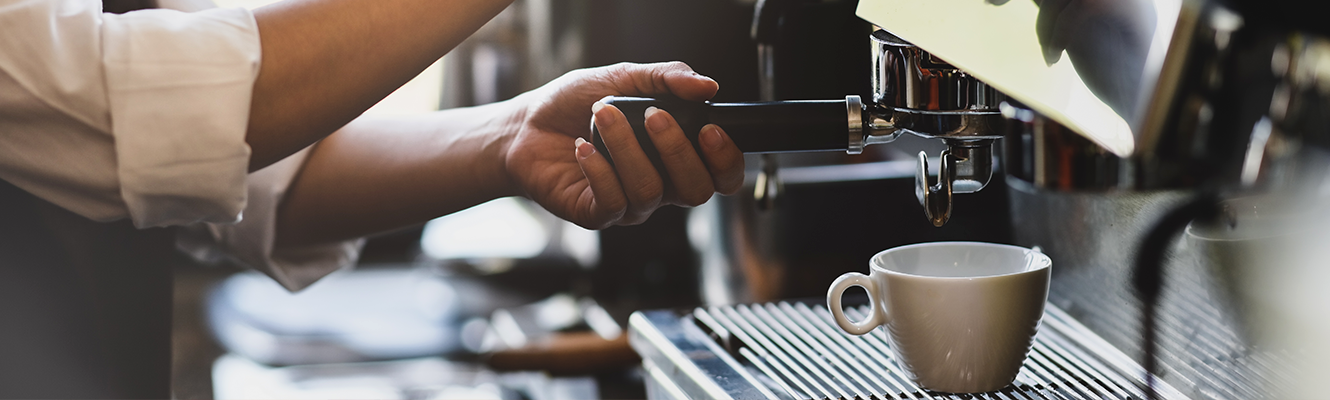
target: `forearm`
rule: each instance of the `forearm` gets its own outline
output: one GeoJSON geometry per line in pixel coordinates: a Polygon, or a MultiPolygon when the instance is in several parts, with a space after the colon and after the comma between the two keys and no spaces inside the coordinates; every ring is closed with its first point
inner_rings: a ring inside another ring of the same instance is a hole
{"type": "Polygon", "coordinates": [[[292,184],[280,209],[277,225],[277,245],[298,246],[354,238],[418,223],[499,197],[519,194],[504,167],[504,158],[521,119],[525,114],[514,101],[477,107],[448,110],[422,116],[387,118],[359,118],[316,145],[300,174],[292,184]]]}
{"type": "Polygon", "coordinates": [[[508,5],[512,0],[288,0],[254,10],[262,48],[262,64],[254,89],[246,141],[252,149],[250,168],[256,170],[283,158],[325,137],[355,118],[450,50],[508,5]]]}

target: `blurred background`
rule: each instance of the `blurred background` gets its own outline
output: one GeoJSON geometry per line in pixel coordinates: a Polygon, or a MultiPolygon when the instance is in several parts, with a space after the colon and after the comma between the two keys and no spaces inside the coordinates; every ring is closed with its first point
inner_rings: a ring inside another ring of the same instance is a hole
{"type": "MultiPolygon", "coordinates": [[[[420,226],[370,237],[357,269],[328,276],[305,291],[292,295],[261,274],[231,266],[183,265],[176,270],[173,391],[177,398],[279,398],[530,399],[645,398],[639,362],[622,334],[631,311],[820,296],[834,277],[848,270],[866,270],[864,260],[879,250],[907,243],[943,240],[1011,241],[1006,186],[999,179],[981,193],[956,198],[954,222],[936,229],[922,215],[913,194],[913,154],[922,149],[936,154],[942,145],[907,135],[894,145],[870,147],[867,155],[801,154],[746,158],[748,185],[736,196],[718,197],[697,209],[661,208],[644,225],[588,231],[556,218],[522,198],[501,198],[420,226]],[[766,173],[772,190],[754,193],[755,182],[766,173]]],[[[441,60],[367,112],[371,114],[415,114],[506,100],[574,69],[623,62],[683,61],[721,84],[716,101],[796,99],[843,99],[846,94],[869,95],[869,25],[853,16],[854,1],[805,2],[797,17],[783,18],[778,35],[762,38],[754,27],[756,0],[682,0],[666,2],[595,0],[516,0],[514,4],[441,60]],[[758,60],[774,47],[782,51],[765,63],[758,60]],[[844,23],[827,24],[826,18],[845,18],[844,23]]],[[[220,6],[259,8],[270,0],[217,0],[220,6]]]]}

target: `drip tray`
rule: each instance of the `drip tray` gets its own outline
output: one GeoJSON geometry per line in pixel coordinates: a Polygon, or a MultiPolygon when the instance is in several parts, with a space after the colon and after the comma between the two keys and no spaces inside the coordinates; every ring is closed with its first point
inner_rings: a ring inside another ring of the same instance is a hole
{"type": "MultiPolygon", "coordinates": [[[[1144,399],[1144,370],[1135,362],[1053,305],[1049,303],[1031,351],[1014,383],[999,391],[976,394],[950,394],[922,390],[905,377],[890,350],[884,329],[879,328],[864,336],[852,336],[840,330],[823,304],[799,301],[693,309],[693,313],[666,310],[637,312],[630,318],[630,343],[642,357],[649,399],[993,399],[1012,400],[1043,399],[1144,399]]],[[[1161,398],[1170,400],[1187,398],[1159,379],[1155,380],[1161,398]]],[[[847,308],[847,316],[857,319],[865,317],[867,306],[847,308]]]]}

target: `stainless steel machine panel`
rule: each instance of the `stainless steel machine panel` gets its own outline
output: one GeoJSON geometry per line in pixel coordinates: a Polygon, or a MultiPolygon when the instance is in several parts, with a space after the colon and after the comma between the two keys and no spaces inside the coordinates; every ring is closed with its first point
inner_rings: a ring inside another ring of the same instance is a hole
{"type": "MultiPolygon", "coordinates": [[[[1186,200],[1186,193],[1178,191],[1137,192],[1127,194],[1035,193],[1016,184],[1010,192],[1013,215],[1019,215],[1022,223],[1014,225],[1017,244],[1024,246],[1038,246],[1056,262],[1048,299],[1135,361],[1142,359],[1141,326],[1141,304],[1131,286],[1135,244],[1162,213],[1186,200]]],[[[1158,376],[1191,397],[1199,399],[1251,399],[1272,397],[1274,390],[1289,383],[1281,377],[1281,369],[1296,358],[1271,349],[1261,349],[1242,336],[1236,310],[1231,307],[1230,298],[1216,280],[1211,251],[1184,237],[1174,241],[1164,273],[1165,288],[1159,303],[1158,376]]]]}

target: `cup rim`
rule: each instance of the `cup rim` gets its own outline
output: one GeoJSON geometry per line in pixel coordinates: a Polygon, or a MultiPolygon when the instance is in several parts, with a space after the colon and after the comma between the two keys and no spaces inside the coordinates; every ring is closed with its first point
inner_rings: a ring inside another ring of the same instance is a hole
{"type": "Polygon", "coordinates": [[[1052,261],[1049,256],[1035,249],[1019,246],[996,243],[972,241],[944,241],[940,242],[926,242],[899,246],[883,250],[873,255],[869,262],[871,270],[896,275],[923,278],[949,280],[965,280],[983,278],[991,278],[1017,275],[1035,272],[1051,268],[1052,261]],[[960,277],[948,277],[912,274],[888,269],[880,265],[877,260],[883,255],[892,252],[901,251],[923,247],[950,246],[959,245],[990,247],[1012,250],[1023,250],[1027,255],[1032,254],[1038,259],[1033,262],[1038,264],[1036,268],[1020,271],[1001,274],[960,277]]]}

